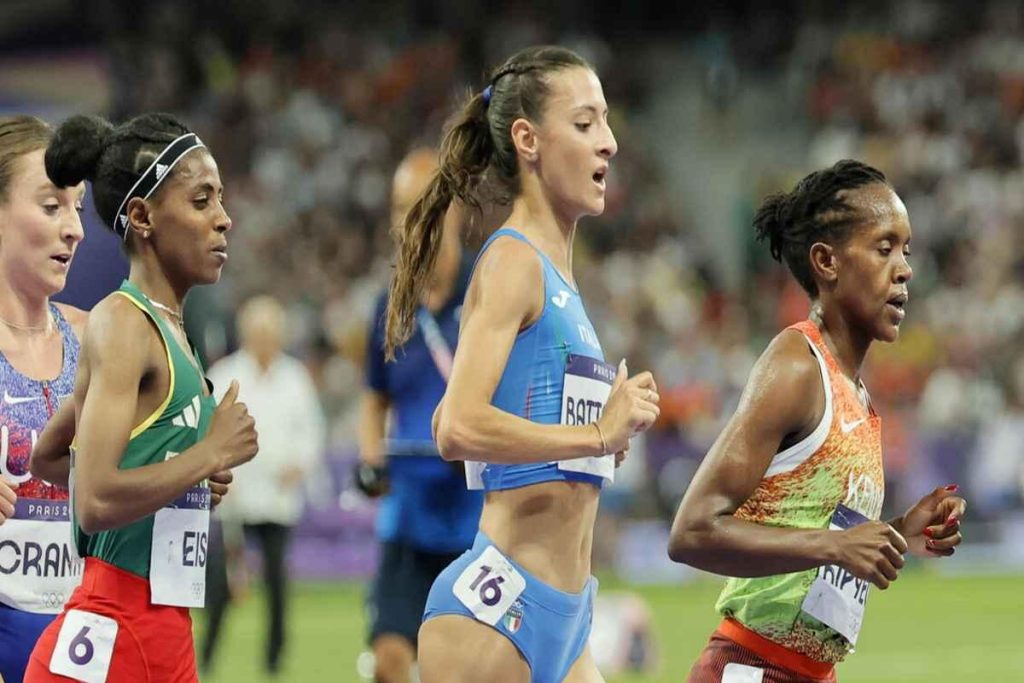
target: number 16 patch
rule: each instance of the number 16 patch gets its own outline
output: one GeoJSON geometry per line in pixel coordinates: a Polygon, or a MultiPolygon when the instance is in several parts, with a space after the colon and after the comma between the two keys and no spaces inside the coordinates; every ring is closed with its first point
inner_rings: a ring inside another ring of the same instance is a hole
{"type": "Polygon", "coordinates": [[[526,587],[525,579],[504,555],[491,544],[463,571],[454,584],[453,593],[473,614],[478,620],[494,627],[513,603],[523,592],[526,587]]]}
{"type": "Polygon", "coordinates": [[[50,672],[88,683],[105,683],[110,666],[119,624],[112,618],[80,610],[69,610],[65,616],[50,663],[50,672]]]}

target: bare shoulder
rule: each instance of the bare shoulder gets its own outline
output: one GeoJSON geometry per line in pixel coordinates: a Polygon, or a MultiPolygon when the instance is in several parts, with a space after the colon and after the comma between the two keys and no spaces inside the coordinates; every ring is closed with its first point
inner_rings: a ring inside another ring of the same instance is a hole
{"type": "Polygon", "coordinates": [[[88,315],[84,343],[91,356],[117,357],[122,354],[127,354],[132,357],[138,357],[141,352],[149,347],[145,340],[156,334],[153,324],[145,313],[127,297],[114,293],[101,300],[88,315]]]}
{"type": "Polygon", "coordinates": [[[807,338],[798,330],[786,329],[775,336],[758,360],[757,365],[775,374],[782,375],[783,381],[800,383],[808,381],[818,381],[820,374],[819,364],[807,338]]]}
{"type": "Polygon", "coordinates": [[[501,283],[518,281],[521,286],[524,278],[539,278],[542,274],[542,264],[535,250],[529,244],[509,236],[502,236],[495,240],[481,256],[473,278],[475,282],[484,279],[489,282],[497,282],[501,283]]]}
{"type": "Polygon", "coordinates": [[[522,324],[538,317],[543,306],[543,267],[539,257],[531,246],[514,238],[503,236],[494,241],[483,254],[478,262],[468,290],[466,299],[467,307],[464,316],[475,313],[481,307],[500,312],[511,320],[516,319],[522,324]]]}
{"type": "Polygon", "coordinates": [[[783,422],[798,426],[811,420],[818,407],[822,384],[821,370],[807,338],[797,330],[784,330],[773,339],[757,361],[750,375],[743,402],[756,411],[773,413],[783,422]]]}

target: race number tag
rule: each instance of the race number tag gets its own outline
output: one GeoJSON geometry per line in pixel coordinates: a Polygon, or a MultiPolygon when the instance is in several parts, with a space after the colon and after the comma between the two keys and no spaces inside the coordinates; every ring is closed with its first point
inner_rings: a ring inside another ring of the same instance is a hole
{"type": "Polygon", "coordinates": [[[205,602],[206,570],[208,547],[211,496],[210,489],[204,486],[194,486],[168,506],[156,512],[152,537],[150,570],[151,600],[153,604],[187,607],[203,607],[205,602]]]}
{"type": "Polygon", "coordinates": [[[480,490],[484,489],[483,478],[483,473],[487,464],[483,462],[471,461],[466,460],[464,464],[467,487],[470,490],[480,490]]]}
{"type": "Polygon", "coordinates": [[[0,527],[0,602],[16,609],[39,614],[57,614],[81,580],[83,563],[77,556],[70,538],[69,501],[59,500],[20,498],[16,501],[14,515],[0,527]]]}
{"type": "MultiPolygon", "coordinates": [[[[563,385],[561,419],[562,425],[583,425],[595,422],[600,416],[609,397],[616,373],[616,367],[597,359],[579,355],[570,355],[567,360],[563,385]]],[[[610,482],[614,479],[615,463],[614,453],[598,457],[586,457],[560,461],[556,464],[560,470],[589,474],[605,478],[610,482]]]]}
{"type": "Polygon", "coordinates": [[[108,673],[118,630],[118,623],[112,618],[84,611],[72,609],[66,613],[49,666],[49,672],[87,683],[105,683],[108,673]]]}
{"type": "Polygon", "coordinates": [[[517,598],[522,594],[526,587],[525,579],[508,560],[491,544],[463,572],[454,583],[453,593],[473,614],[478,620],[491,626],[495,626],[517,598]]]}
{"type": "MultiPolygon", "coordinates": [[[[817,575],[802,604],[803,612],[822,622],[843,636],[851,645],[855,645],[862,624],[870,582],[859,579],[841,567],[833,565],[819,567],[817,575]]],[[[839,505],[833,515],[829,528],[834,531],[848,529],[868,521],[866,517],[844,505],[839,505]]]]}
{"type": "Polygon", "coordinates": [[[764,675],[764,670],[760,668],[750,666],[736,663],[727,663],[724,668],[721,683],[762,683],[764,675]]]}

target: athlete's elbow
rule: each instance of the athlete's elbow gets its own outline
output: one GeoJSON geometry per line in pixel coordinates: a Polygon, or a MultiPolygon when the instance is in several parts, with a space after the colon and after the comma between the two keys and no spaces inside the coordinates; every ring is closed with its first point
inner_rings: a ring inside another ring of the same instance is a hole
{"type": "Polygon", "coordinates": [[[455,461],[474,460],[478,459],[480,441],[477,430],[473,427],[473,420],[471,416],[452,414],[446,410],[439,422],[436,435],[438,449],[443,459],[447,461],[455,461]]]}
{"type": "Polygon", "coordinates": [[[78,525],[84,533],[92,535],[113,528],[111,516],[111,509],[95,496],[82,495],[81,491],[76,490],[75,501],[75,517],[78,525]]]}
{"type": "Polygon", "coordinates": [[[29,460],[29,470],[32,476],[39,479],[48,480],[47,477],[48,472],[47,470],[46,463],[39,455],[38,449],[34,449],[31,454],[29,460]]]}
{"type": "Polygon", "coordinates": [[[691,546],[687,541],[687,534],[684,532],[678,532],[674,529],[669,539],[667,551],[669,559],[676,563],[689,564],[691,560],[691,546]]]}
{"type": "Polygon", "coordinates": [[[673,562],[695,566],[699,565],[701,553],[705,546],[705,540],[707,536],[705,525],[700,524],[685,516],[680,516],[675,521],[671,530],[667,550],[668,556],[673,562]]]}
{"type": "Polygon", "coordinates": [[[668,556],[674,563],[684,564],[695,567],[700,567],[702,555],[700,544],[696,541],[697,535],[688,533],[683,533],[670,537],[668,548],[668,556]]]}
{"type": "Polygon", "coordinates": [[[439,453],[444,461],[457,461],[465,459],[463,455],[465,448],[466,439],[463,430],[454,425],[448,420],[442,419],[436,429],[436,441],[439,453]]]}
{"type": "Polygon", "coordinates": [[[47,482],[65,487],[68,485],[69,463],[69,458],[62,458],[61,460],[53,461],[40,456],[37,451],[33,451],[30,457],[29,464],[29,470],[32,476],[36,478],[47,482]]]}

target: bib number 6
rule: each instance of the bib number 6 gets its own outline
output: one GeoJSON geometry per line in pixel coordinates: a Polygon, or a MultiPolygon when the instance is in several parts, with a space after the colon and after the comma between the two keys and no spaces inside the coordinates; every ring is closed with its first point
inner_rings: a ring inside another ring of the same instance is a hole
{"type": "Polygon", "coordinates": [[[526,588],[525,577],[493,546],[489,546],[465,568],[453,585],[453,593],[471,612],[476,619],[493,627],[526,588]]]}
{"type": "Polygon", "coordinates": [[[65,616],[49,666],[50,672],[87,683],[105,683],[108,674],[118,630],[118,623],[112,618],[80,610],[69,610],[65,616]]]}
{"type": "Polygon", "coordinates": [[[85,666],[92,660],[95,650],[95,646],[87,637],[90,630],[90,626],[83,626],[76,636],[71,641],[68,652],[69,659],[75,664],[79,666],[85,666]],[[78,653],[81,648],[81,654],[78,653]]]}

